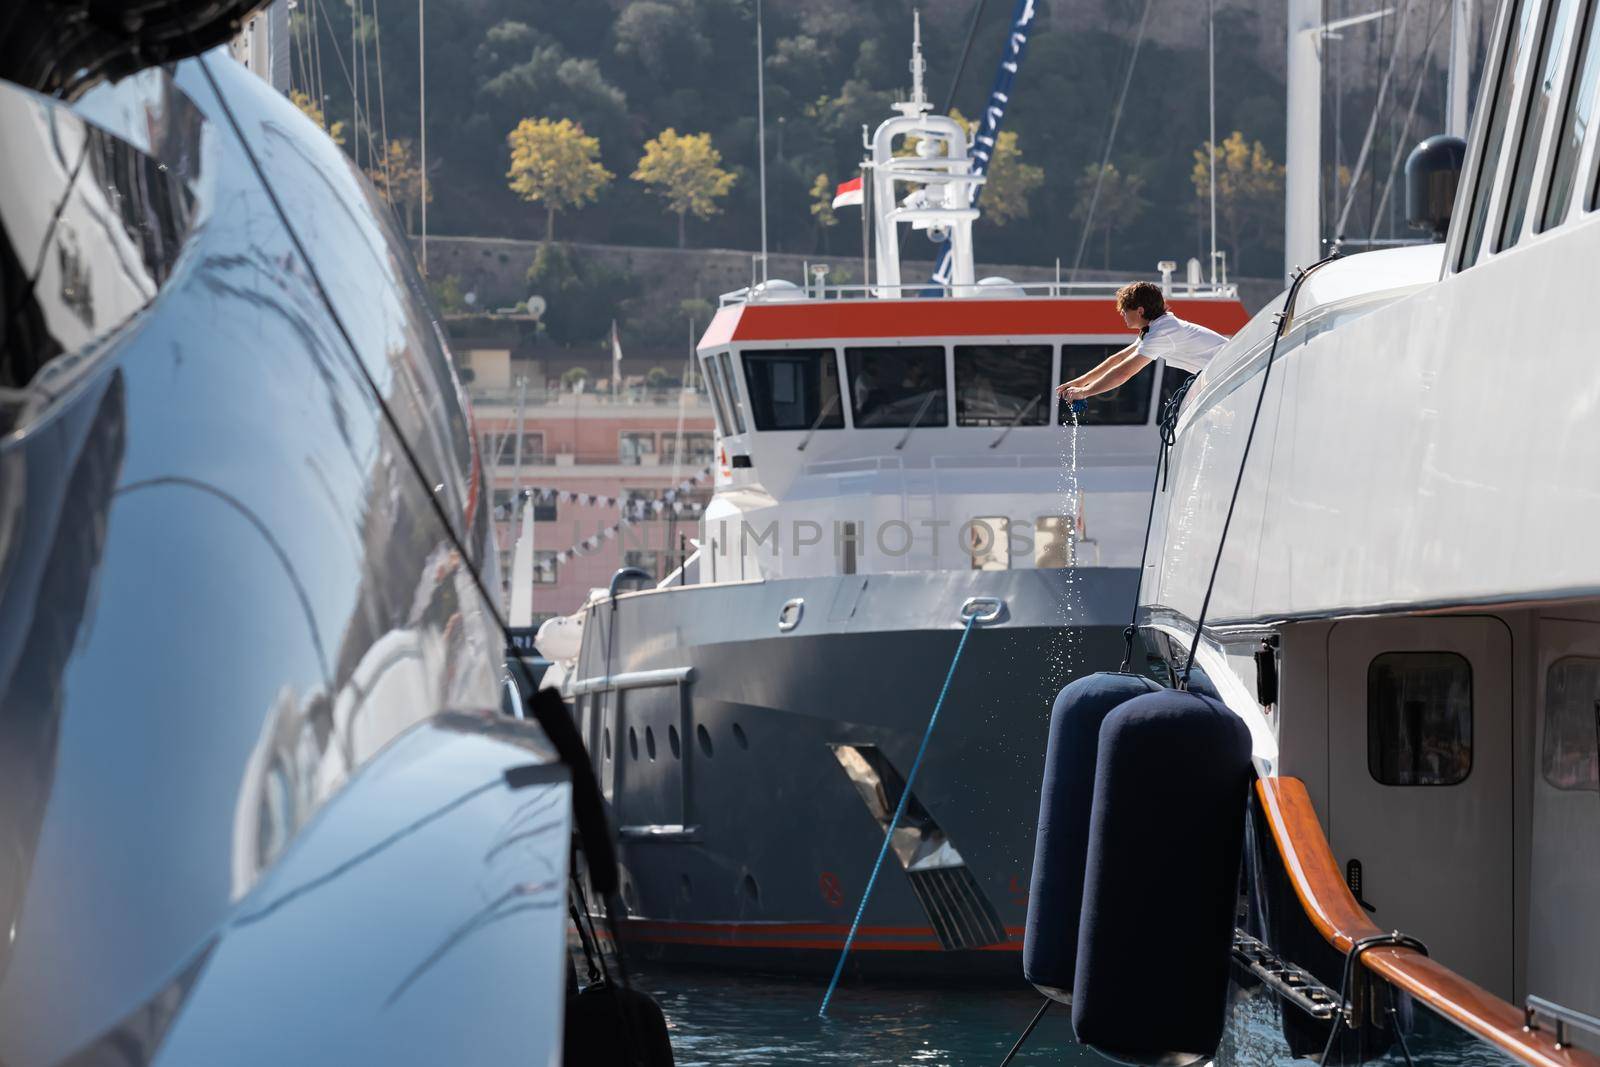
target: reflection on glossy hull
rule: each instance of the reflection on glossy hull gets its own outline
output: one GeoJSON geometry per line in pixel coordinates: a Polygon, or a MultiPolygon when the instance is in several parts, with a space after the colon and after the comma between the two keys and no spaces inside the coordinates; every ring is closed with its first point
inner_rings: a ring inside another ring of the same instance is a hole
{"type": "Polygon", "coordinates": [[[37,146],[0,179],[7,262],[42,266],[30,289],[6,289],[9,331],[0,370],[0,718],[0,1044],[0,1060],[15,1067],[113,1055],[121,1062],[550,1062],[559,1057],[570,788],[541,731],[497,714],[500,644],[469,568],[493,565],[480,476],[458,388],[403,242],[350,163],[293,106],[219,54],[90,90],[73,111],[0,83],[0,121],[8,147],[37,146]],[[282,199],[281,215],[254,164],[282,199]]]}

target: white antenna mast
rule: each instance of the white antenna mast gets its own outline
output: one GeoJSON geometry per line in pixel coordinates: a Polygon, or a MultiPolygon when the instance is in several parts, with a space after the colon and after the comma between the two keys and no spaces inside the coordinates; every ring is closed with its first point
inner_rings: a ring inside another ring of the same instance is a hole
{"type": "Polygon", "coordinates": [[[894,103],[891,107],[909,117],[916,117],[931,111],[931,105],[926,95],[924,81],[927,65],[922,53],[920,34],[920,11],[914,10],[914,33],[912,57],[909,64],[909,68],[912,75],[912,92],[909,100],[894,103]]]}
{"type": "Polygon", "coordinates": [[[756,29],[758,96],[758,148],[760,197],[761,281],[765,282],[768,278],[768,249],[766,184],[764,106],[764,68],[761,0],[756,0],[756,29]]]}

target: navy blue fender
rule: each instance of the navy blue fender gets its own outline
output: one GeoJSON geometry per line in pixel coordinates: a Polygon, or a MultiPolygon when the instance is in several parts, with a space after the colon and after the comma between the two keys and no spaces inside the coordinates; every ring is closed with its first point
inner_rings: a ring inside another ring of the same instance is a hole
{"type": "Polygon", "coordinates": [[[1251,740],[1246,724],[1219,701],[1191,692],[1165,690],[1127,700],[1106,717],[1100,731],[1073,996],[1073,1024],[1079,1040],[1114,1058],[1139,1063],[1181,1064],[1210,1057],[1222,1036],[1251,766],[1251,740]]]}
{"type": "Polygon", "coordinates": [[[1024,977],[1052,999],[1069,1001],[1074,979],[1098,744],[1102,721],[1129,699],[1160,690],[1156,682],[1142,675],[1102,672],[1074,680],[1059,692],[1053,706],[1042,783],[1023,954],[1024,977]]]}

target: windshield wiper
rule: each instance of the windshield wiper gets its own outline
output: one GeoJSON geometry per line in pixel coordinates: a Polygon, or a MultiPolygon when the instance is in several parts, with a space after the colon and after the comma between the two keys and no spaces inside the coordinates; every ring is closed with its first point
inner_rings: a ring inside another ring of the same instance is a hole
{"type": "Polygon", "coordinates": [[[988,446],[991,449],[997,448],[1020,422],[1024,415],[1043,399],[1044,393],[1037,395],[1019,409],[1011,421],[1004,429],[988,446]]]}
{"type": "Polygon", "coordinates": [[[935,392],[931,391],[925,395],[921,406],[906,432],[895,446],[895,450],[901,450],[907,442],[934,398],[935,392]]]}
{"type": "Polygon", "coordinates": [[[811,425],[805,437],[797,446],[797,451],[804,451],[817,430],[840,400],[837,394],[830,398],[815,421],[811,425]]]}

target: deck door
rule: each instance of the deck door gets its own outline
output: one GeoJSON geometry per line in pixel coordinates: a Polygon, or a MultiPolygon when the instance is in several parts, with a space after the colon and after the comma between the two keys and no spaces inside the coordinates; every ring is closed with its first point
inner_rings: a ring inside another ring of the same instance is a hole
{"type": "MultiPolygon", "coordinates": [[[[1600,886],[1600,624],[1547,618],[1539,623],[1539,670],[1534,758],[1527,992],[1592,1016],[1600,1016],[1600,908],[1596,908],[1596,886],[1600,886]]],[[[1600,1033],[1575,1032],[1577,1042],[1600,1050],[1600,1033]]]]}
{"type": "Polygon", "coordinates": [[[1329,839],[1338,861],[1379,928],[1400,930],[1423,939],[1436,959],[1504,997],[1512,994],[1514,941],[1512,645],[1508,628],[1492,616],[1349,620],[1334,625],[1329,635],[1329,839]]]}

